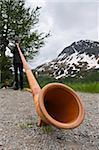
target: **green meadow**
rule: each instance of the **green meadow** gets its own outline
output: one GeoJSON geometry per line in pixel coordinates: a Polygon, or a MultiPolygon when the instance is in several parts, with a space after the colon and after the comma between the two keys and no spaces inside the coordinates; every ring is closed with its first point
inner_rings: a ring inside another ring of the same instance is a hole
{"type": "Polygon", "coordinates": [[[70,87],[76,91],[86,92],[95,93],[99,93],[99,81],[91,80],[81,80],[80,79],[78,80],[69,78],[71,79],[68,78],[67,80],[67,78],[65,79],[56,80],[50,77],[44,76],[40,77],[37,79],[37,80],[40,86],[42,87],[49,83],[57,82],[62,83],[70,87]]]}

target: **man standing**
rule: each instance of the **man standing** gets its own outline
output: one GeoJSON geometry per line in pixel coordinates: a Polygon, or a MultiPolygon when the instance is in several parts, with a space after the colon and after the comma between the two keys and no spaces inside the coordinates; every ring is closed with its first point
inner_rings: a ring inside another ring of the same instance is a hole
{"type": "MultiPolygon", "coordinates": [[[[11,51],[13,54],[13,59],[14,73],[15,75],[14,84],[15,82],[14,86],[14,90],[18,90],[20,88],[22,91],[23,87],[23,65],[18,49],[16,43],[19,43],[19,41],[16,37],[15,42],[14,48],[11,48],[11,46],[9,43],[8,46],[11,50],[11,51]],[[18,74],[19,71],[19,76],[18,74]]],[[[20,48],[22,52],[23,54],[23,50],[20,48]]]]}
{"type": "MultiPolygon", "coordinates": [[[[20,86],[21,91],[23,88],[23,64],[18,50],[17,47],[16,43],[20,43],[19,42],[18,40],[15,40],[15,46],[13,50],[13,63],[14,67],[15,79],[15,85],[14,90],[18,90],[20,86]],[[20,79],[18,79],[18,72],[19,70],[19,75],[20,79]]],[[[21,48],[22,54],[23,52],[21,48]]]]}

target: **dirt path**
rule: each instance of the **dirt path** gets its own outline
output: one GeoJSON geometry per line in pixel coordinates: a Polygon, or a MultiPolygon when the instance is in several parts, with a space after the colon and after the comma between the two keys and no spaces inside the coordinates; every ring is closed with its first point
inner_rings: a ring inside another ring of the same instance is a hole
{"type": "Polygon", "coordinates": [[[10,90],[6,89],[8,90],[0,90],[0,150],[99,150],[99,94],[78,93],[81,97],[85,106],[86,114],[85,119],[82,125],[78,128],[71,130],[66,130],[58,129],[54,127],[50,126],[51,127],[40,127],[42,128],[37,127],[36,122],[37,124],[37,116],[35,110],[31,93],[29,93],[25,91],[16,91],[10,90]]]}

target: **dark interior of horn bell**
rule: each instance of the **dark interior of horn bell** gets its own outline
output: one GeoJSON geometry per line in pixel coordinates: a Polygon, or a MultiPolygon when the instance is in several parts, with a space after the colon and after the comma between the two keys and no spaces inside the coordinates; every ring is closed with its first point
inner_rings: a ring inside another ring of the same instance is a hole
{"type": "Polygon", "coordinates": [[[76,99],[76,98],[72,92],[68,92],[70,91],[60,87],[53,87],[55,88],[50,88],[45,92],[44,99],[44,105],[46,110],[51,117],[57,121],[61,122],[62,123],[70,123],[74,122],[77,118],[79,114],[79,108],[78,103],[76,99]]]}

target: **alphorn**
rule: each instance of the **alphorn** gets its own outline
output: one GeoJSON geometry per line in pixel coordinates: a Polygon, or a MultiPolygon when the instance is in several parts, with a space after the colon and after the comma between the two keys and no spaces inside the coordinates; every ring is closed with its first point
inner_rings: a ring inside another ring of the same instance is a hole
{"type": "Polygon", "coordinates": [[[48,84],[41,89],[32,72],[22,53],[18,43],[16,43],[17,45],[18,50],[24,67],[28,80],[32,93],[36,110],[37,113],[39,117],[38,124],[40,126],[43,124],[41,123],[50,124],[58,128],[69,129],[75,128],[79,126],[82,122],[84,119],[84,107],[81,101],[81,99],[73,89],[68,86],[65,85],[60,83],[52,83],[48,84]]]}

